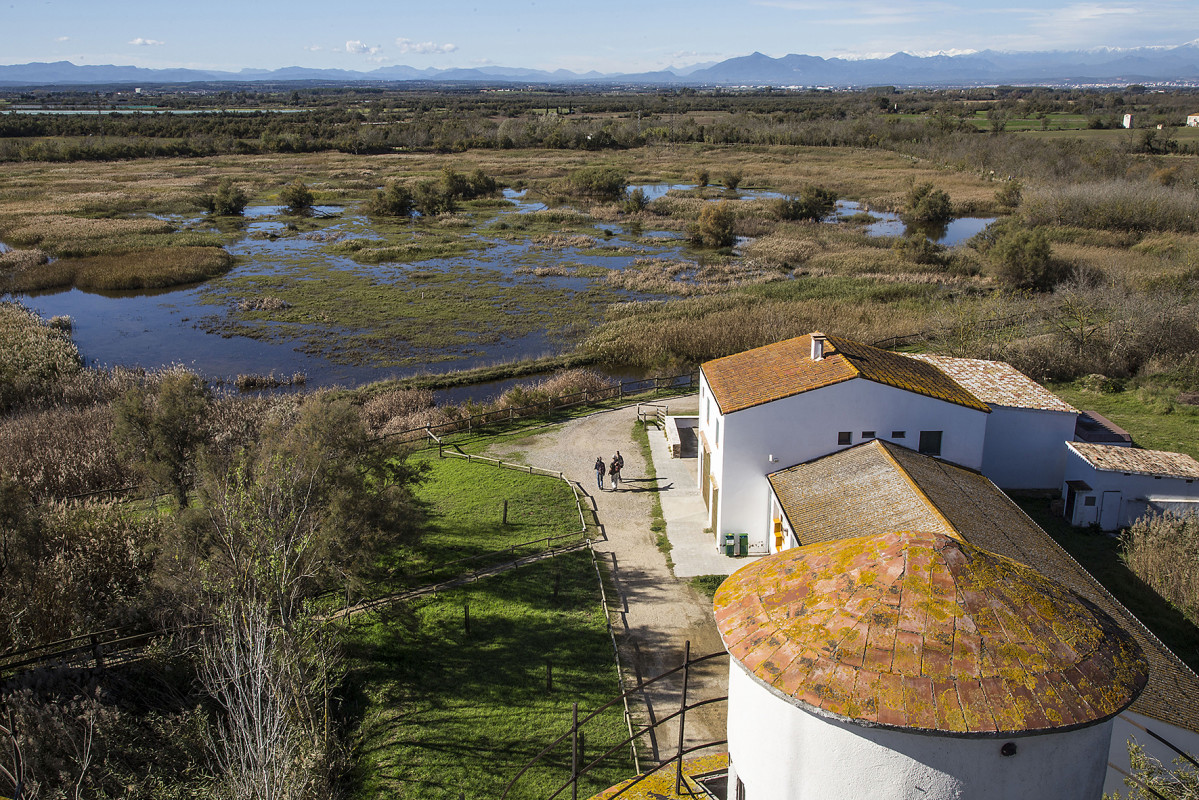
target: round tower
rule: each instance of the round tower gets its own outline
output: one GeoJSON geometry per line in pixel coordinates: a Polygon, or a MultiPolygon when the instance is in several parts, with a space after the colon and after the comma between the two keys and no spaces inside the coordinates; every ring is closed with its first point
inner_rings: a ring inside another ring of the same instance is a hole
{"type": "Polygon", "coordinates": [[[1113,717],[1134,701],[1147,681],[1148,666],[1135,641],[1104,612],[1028,567],[940,533],[900,532],[791,549],[745,567],[726,580],[715,596],[716,621],[730,656],[728,738],[731,763],[729,797],[750,800],[921,798],[1096,800],[1101,796],[1113,717]]]}

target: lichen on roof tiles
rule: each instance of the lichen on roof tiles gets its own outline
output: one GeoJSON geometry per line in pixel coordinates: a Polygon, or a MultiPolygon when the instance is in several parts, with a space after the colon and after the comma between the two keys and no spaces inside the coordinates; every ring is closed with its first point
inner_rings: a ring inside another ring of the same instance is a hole
{"type": "Polygon", "coordinates": [[[990,410],[988,405],[934,365],[907,356],[838,337],[826,337],[823,359],[811,359],[811,338],[809,334],[707,362],[700,367],[722,413],[730,413],[857,378],[868,380],[985,412],[990,410]]]}
{"type": "Polygon", "coordinates": [[[934,365],[981,400],[994,405],[1071,413],[1079,413],[1076,409],[1005,362],[944,356],[935,354],[909,354],[911,358],[918,359],[934,365]]]}
{"type": "Polygon", "coordinates": [[[1081,442],[1071,442],[1067,445],[1097,470],[1193,479],[1199,478],[1199,461],[1186,454],[1165,451],[1147,450],[1116,445],[1096,444],[1081,442]]]}
{"type": "Polygon", "coordinates": [[[747,613],[755,619],[751,634],[726,643],[732,658],[761,683],[816,713],[866,724],[965,735],[1015,735],[1078,727],[1109,719],[1133,702],[1148,681],[1148,665],[1137,643],[1109,616],[1033,569],[941,533],[910,531],[852,538],[788,550],[750,565],[728,578],[715,595],[715,615],[720,632],[743,629],[747,613]],[[837,587],[796,600],[791,593],[775,591],[783,583],[796,583],[837,587]],[[866,611],[898,589],[900,600],[895,617],[866,611]],[[894,640],[887,632],[875,637],[875,625],[886,631],[895,626],[894,640]],[[860,632],[864,624],[870,631],[863,646],[860,632]]]}

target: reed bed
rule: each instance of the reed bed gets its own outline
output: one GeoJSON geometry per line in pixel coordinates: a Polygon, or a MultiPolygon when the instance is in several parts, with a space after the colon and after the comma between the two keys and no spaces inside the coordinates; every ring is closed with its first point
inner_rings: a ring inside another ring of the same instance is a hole
{"type": "Polygon", "coordinates": [[[43,396],[56,383],[80,372],[83,368],[79,352],[68,336],[44,323],[35,313],[16,303],[0,302],[0,399],[0,412],[25,401],[29,397],[43,396]]]}
{"type": "Polygon", "coordinates": [[[11,273],[1,285],[9,291],[25,291],[72,286],[88,290],[132,290],[162,288],[198,282],[226,272],[233,264],[233,257],[222,248],[210,247],[165,247],[152,250],[79,258],[59,259],[37,268],[11,273]]]}
{"type": "Polygon", "coordinates": [[[1199,550],[1199,516],[1192,514],[1181,516],[1167,513],[1145,517],[1126,530],[1121,538],[1122,558],[1131,570],[1162,597],[1185,614],[1194,623],[1199,625],[1199,571],[1196,567],[1196,554],[1199,550]]]}
{"type": "Polygon", "coordinates": [[[113,415],[110,406],[102,403],[81,408],[62,406],[16,414],[0,418],[0,473],[14,478],[37,498],[60,498],[126,486],[132,481],[117,455],[112,440],[113,415]]]}
{"type": "Polygon", "coordinates": [[[1099,182],[1040,186],[1027,192],[1021,206],[1021,215],[1032,225],[1061,225],[1095,229],[1144,232],[1153,231],[1196,232],[1199,228],[1199,196],[1187,189],[1120,180],[1099,182]]]}
{"type": "Polygon", "coordinates": [[[747,260],[714,261],[702,264],[687,261],[651,258],[639,258],[624,270],[610,270],[605,277],[609,283],[625,290],[653,294],[669,294],[689,296],[719,292],[735,287],[786,279],[785,275],[778,271],[747,260]]]}
{"type": "Polygon", "coordinates": [[[25,246],[39,246],[53,253],[60,253],[74,243],[93,240],[113,240],[135,235],[170,233],[175,229],[169,222],[148,218],[126,219],[91,219],[56,214],[29,216],[0,220],[0,237],[9,243],[25,246]]]}

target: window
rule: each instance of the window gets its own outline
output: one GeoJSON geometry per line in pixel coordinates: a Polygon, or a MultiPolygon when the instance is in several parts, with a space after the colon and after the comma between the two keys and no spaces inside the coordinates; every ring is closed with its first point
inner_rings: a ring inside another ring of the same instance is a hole
{"type": "Polygon", "coordinates": [[[918,452],[922,454],[934,456],[940,456],[942,451],[942,431],[920,431],[919,438],[918,452]]]}
{"type": "Polygon", "coordinates": [[[897,431],[892,431],[891,436],[892,439],[902,439],[906,438],[906,431],[900,430],[895,430],[897,431]]]}
{"type": "Polygon", "coordinates": [[[714,445],[719,447],[720,443],[720,420],[718,417],[715,421],[714,434],[714,445]]]}
{"type": "Polygon", "coordinates": [[[838,433],[838,445],[850,445],[852,442],[852,432],[845,431],[838,433]]]}
{"type": "Polygon", "coordinates": [[[867,440],[876,438],[876,432],[872,430],[870,431],[864,431],[861,433],[861,437],[863,440],[867,440]]]}
{"type": "Polygon", "coordinates": [[[1096,505],[1096,497],[1092,495],[1093,496],[1086,496],[1084,499],[1084,506],[1092,507],[1096,505]]]}

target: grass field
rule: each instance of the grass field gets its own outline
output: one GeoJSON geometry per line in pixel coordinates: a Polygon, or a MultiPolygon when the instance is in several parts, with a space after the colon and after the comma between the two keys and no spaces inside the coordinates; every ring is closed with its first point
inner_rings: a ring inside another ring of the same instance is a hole
{"type": "Polygon", "coordinates": [[[1050,389],[1080,410],[1094,410],[1121,426],[1131,434],[1136,445],[1148,449],[1182,452],[1199,459],[1199,407],[1179,404],[1143,389],[1130,389],[1112,393],[1092,391],[1081,388],[1078,382],[1067,384],[1051,384],[1050,389]]]}
{"type": "MultiPolygon", "coordinates": [[[[355,798],[496,798],[515,773],[546,744],[569,727],[572,702],[586,713],[620,693],[594,563],[586,550],[559,556],[355,621],[347,631],[350,702],[360,744],[355,798]],[[547,692],[546,661],[552,662],[553,688],[547,692]]],[[[460,459],[438,459],[435,450],[414,455],[429,466],[417,496],[429,513],[415,556],[419,560],[438,562],[580,528],[573,492],[563,481],[460,459]],[[508,525],[502,524],[503,500],[508,500],[508,525]]],[[[626,736],[621,710],[601,716],[586,732],[587,753],[594,757],[626,736]]],[[[568,776],[568,750],[557,750],[549,767],[536,770],[515,797],[544,798],[546,787],[568,776]]],[[[631,769],[623,756],[599,771],[583,797],[626,777],[631,769]]]]}
{"type": "MultiPolygon", "coordinates": [[[[518,770],[550,741],[569,729],[572,703],[579,703],[581,716],[620,693],[594,569],[589,552],[575,551],[361,620],[348,631],[349,705],[357,732],[358,756],[353,795],[357,798],[496,798],[518,770]],[[552,690],[547,690],[547,661],[552,664],[552,690]]],[[[541,798],[569,776],[569,742],[519,784],[513,798],[541,798]]],[[[621,708],[618,704],[585,729],[585,755],[588,762],[626,736],[621,708]]],[[[431,536],[448,536],[451,523],[474,533],[492,528],[493,507],[471,514],[472,504],[460,495],[457,509],[443,517],[444,528],[431,536]]],[[[581,787],[585,797],[628,776],[632,770],[625,749],[599,767],[581,787]]],[[[452,480],[443,480],[443,486],[463,485],[452,480]]]]}

